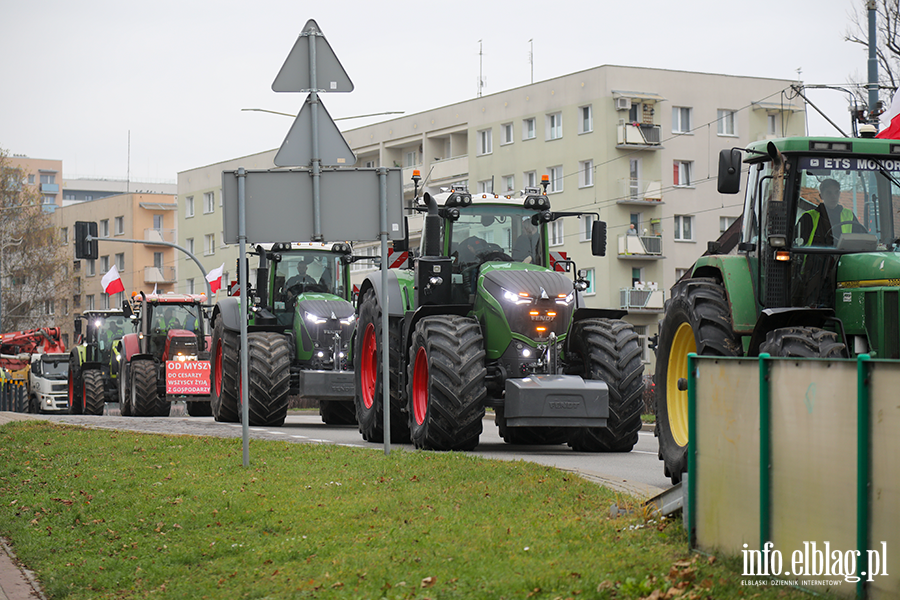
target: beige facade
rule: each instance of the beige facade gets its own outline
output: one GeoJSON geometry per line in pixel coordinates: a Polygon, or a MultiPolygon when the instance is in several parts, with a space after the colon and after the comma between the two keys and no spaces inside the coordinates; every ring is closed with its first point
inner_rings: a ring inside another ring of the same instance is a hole
{"type": "MultiPolygon", "coordinates": [[[[590,306],[624,308],[644,341],[655,332],[669,288],[742,209],[736,196],[719,196],[715,185],[719,151],[763,138],[805,134],[805,105],[781,99],[792,81],[617,66],[600,67],[344,132],[344,136],[357,156],[357,167],[402,167],[406,201],[413,197],[412,170],[420,169],[426,191],[464,182],[472,192],[492,191],[501,194],[538,184],[544,174],[551,178],[550,199],[554,211],[583,211],[593,213],[591,217],[561,219],[550,225],[551,251],[565,251],[594,283],[586,298],[590,306]],[[587,231],[592,217],[609,223],[607,256],[592,257],[587,231]],[[632,223],[638,236],[627,235],[632,223]]],[[[222,170],[273,168],[274,151],[179,173],[179,243],[213,234],[221,243],[221,174],[222,170]],[[213,212],[199,212],[206,194],[215,196],[213,212]],[[193,216],[186,218],[184,202],[193,196],[193,216]]],[[[207,271],[224,263],[233,276],[237,250],[217,245],[213,255],[202,257],[207,271]]],[[[411,245],[415,245],[422,220],[410,218],[411,245]]],[[[355,264],[354,281],[359,282],[371,269],[364,263],[355,264]]],[[[644,343],[644,360],[652,363],[652,353],[644,343]]],[[[357,252],[375,252],[373,247],[359,246],[357,252]]]]}
{"type": "MultiPolygon", "coordinates": [[[[74,260],[72,273],[74,286],[73,297],[66,301],[72,313],[79,314],[85,310],[121,307],[123,299],[134,291],[152,292],[155,286],[162,293],[175,291],[176,273],[176,249],[154,243],[161,241],[175,243],[177,205],[172,194],[123,194],[57,208],[52,216],[60,230],[60,243],[73,248],[75,221],[96,221],[98,225],[98,260],[74,260]],[[126,291],[109,297],[104,293],[101,280],[112,265],[116,265],[126,291]],[[136,243],[116,241],[125,239],[141,241],[136,243]]],[[[71,314],[58,324],[66,335],[73,332],[73,318],[71,314]]]]}
{"type": "Polygon", "coordinates": [[[21,169],[25,185],[36,187],[42,198],[42,203],[46,205],[61,205],[63,176],[62,165],[62,160],[30,158],[22,155],[12,155],[8,157],[10,166],[21,169]]]}

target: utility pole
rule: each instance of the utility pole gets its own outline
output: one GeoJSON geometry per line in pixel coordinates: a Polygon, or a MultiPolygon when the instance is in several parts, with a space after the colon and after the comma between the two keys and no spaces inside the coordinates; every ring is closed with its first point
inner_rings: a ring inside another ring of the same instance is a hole
{"type": "Polygon", "coordinates": [[[867,0],[868,22],[868,48],[869,52],[868,65],[868,122],[878,127],[878,117],[876,116],[878,101],[878,66],[876,52],[877,35],[876,28],[876,19],[877,15],[876,4],[876,0],[867,0]]]}
{"type": "Polygon", "coordinates": [[[482,59],[483,55],[482,48],[482,40],[479,40],[479,73],[477,89],[477,97],[482,97],[482,90],[485,84],[484,79],[482,73],[482,59]]]}
{"type": "Polygon", "coordinates": [[[531,75],[531,85],[534,81],[533,68],[533,38],[528,40],[530,46],[529,55],[529,59],[531,75]]]}

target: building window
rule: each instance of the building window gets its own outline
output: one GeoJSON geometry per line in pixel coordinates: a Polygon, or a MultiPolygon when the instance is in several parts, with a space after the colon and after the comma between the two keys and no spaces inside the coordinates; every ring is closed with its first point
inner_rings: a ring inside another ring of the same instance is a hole
{"type": "Polygon", "coordinates": [[[102,293],[100,294],[101,302],[101,309],[105,310],[110,308],[110,298],[106,293],[102,293]]]}
{"type": "Polygon", "coordinates": [[[76,199],[76,195],[71,193],[67,193],[63,195],[63,200],[70,201],[75,201],[76,199]]]}
{"type": "Polygon", "coordinates": [[[643,268],[632,268],[632,287],[635,287],[637,283],[643,281],[643,268]]]}
{"type": "Polygon", "coordinates": [[[95,308],[95,297],[92,293],[91,295],[86,295],[85,300],[86,310],[94,310],[95,308]]]}
{"type": "Polygon", "coordinates": [[[492,153],[492,130],[490,129],[478,131],[478,155],[484,155],[492,153]]]}
{"type": "Polygon", "coordinates": [[[99,237],[104,238],[108,238],[110,230],[109,227],[109,219],[104,219],[99,222],[99,237]]]}
{"type": "Polygon", "coordinates": [[[633,328],[638,337],[638,344],[641,350],[641,358],[643,363],[650,363],[649,354],[649,348],[647,342],[647,325],[634,325],[633,328]]]}
{"type": "Polygon", "coordinates": [[[501,144],[508,144],[513,143],[513,123],[507,123],[502,125],[501,126],[502,136],[502,140],[501,144]]]}
{"type": "Polygon", "coordinates": [[[50,205],[55,204],[55,196],[50,195],[47,195],[43,196],[43,204],[46,205],[50,205]]]}
{"type": "Polygon", "coordinates": [[[80,295],[74,295],[73,298],[73,308],[76,309],[80,308],[81,304],[81,299],[80,295]]]}
{"type": "Polygon", "coordinates": [[[585,214],[579,217],[581,221],[581,234],[580,239],[585,242],[592,240],[592,227],[595,220],[595,215],[585,214]]]}
{"type": "Polygon", "coordinates": [[[93,259],[87,259],[86,276],[95,276],[96,261],[93,259]]]}
{"type": "Polygon", "coordinates": [[[677,215],[674,218],[674,239],[682,241],[692,241],[693,239],[692,225],[693,217],[691,216],[677,215]]]}
{"type": "Polygon", "coordinates": [[[493,180],[484,180],[478,182],[478,192],[480,193],[493,194],[493,180]]]}
{"type": "Polygon", "coordinates": [[[187,238],[186,241],[186,248],[190,254],[194,254],[194,238],[187,238]]]}
{"type": "Polygon", "coordinates": [[[211,255],[215,254],[215,234],[206,234],[204,237],[204,255],[211,255]]]}
{"type": "Polygon", "coordinates": [[[548,169],[549,173],[550,184],[548,192],[563,192],[563,169],[561,165],[559,166],[551,167],[548,169]]]}
{"type": "Polygon", "coordinates": [[[718,135],[727,136],[736,136],[736,112],[732,110],[718,109],[717,112],[717,131],[718,135]]]}
{"type": "Polygon", "coordinates": [[[105,255],[100,257],[100,271],[104,274],[109,271],[109,256],[105,255]]]}
{"type": "Polygon", "coordinates": [[[719,217],[720,225],[720,233],[724,233],[735,221],[738,217],[719,217]]]}
{"type": "Polygon", "coordinates": [[[515,187],[514,179],[514,175],[507,175],[502,177],[503,183],[503,192],[510,192],[514,191],[515,187]]]}
{"type": "Polygon", "coordinates": [[[584,133],[588,133],[592,131],[592,105],[584,106],[579,108],[579,134],[584,133]]]}
{"type": "Polygon", "coordinates": [[[776,114],[768,114],[767,117],[767,135],[775,135],[777,132],[777,122],[778,122],[776,114]]]}
{"type": "Polygon", "coordinates": [[[48,315],[53,315],[54,313],[54,300],[52,299],[47,299],[49,300],[45,300],[45,314],[48,315]]]}
{"type": "Polygon", "coordinates": [[[207,192],[203,194],[204,200],[204,214],[209,214],[214,212],[214,192],[207,192]]]}
{"type": "Polygon", "coordinates": [[[124,253],[117,253],[115,256],[115,263],[117,268],[120,272],[124,271],[125,266],[125,262],[124,253]]]}
{"type": "Polygon", "coordinates": [[[593,185],[593,163],[592,159],[587,161],[581,161],[579,164],[579,187],[589,187],[593,185]]]}
{"type": "Polygon", "coordinates": [[[194,217],[194,196],[187,196],[185,200],[185,217],[194,217]]]}
{"type": "Polygon", "coordinates": [[[537,187],[536,171],[530,171],[524,173],[524,186],[526,187],[533,188],[537,187]]]}
{"type": "Polygon", "coordinates": [[[114,231],[115,235],[124,235],[124,216],[117,216],[114,221],[114,225],[115,229],[114,231]]]}
{"type": "Polygon", "coordinates": [[[187,292],[188,294],[192,294],[196,293],[195,290],[195,282],[194,278],[190,278],[186,280],[187,288],[187,292]]]}
{"type": "Polygon", "coordinates": [[[675,271],[675,280],[678,281],[680,280],[686,275],[690,272],[690,269],[684,268],[676,268],[675,271]]]}
{"type": "Polygon", "coordinates": [[[93,200],[93,196],[91,195],[85,195],[85,197],[84,201],[91,201],[93,200]]]}
{"type": "Polygon", "coordinates": [[[43,184],[55,184],[55,175],[51,174],[41,174],[40,177],[40,183],[43,184]]]}
{"type": "Polygon", "coordinates": [[[412,167],[417,165],[417,153],[414,149],[413,151],[406,152],[405,157],[405,162],[406,160],[405,167],[412,167]]]}
{"type": "Polygon", "coordinates": [[[525,140],[534,139],[536,136],[536,122],[535,118],[530,118],[528,119],[523,119],[523,130],[522,139],[525,140]]]}
{"type": "Polygon", "coordinates": [[[562,136],[562,112],[546,115],[546,139],[551,140],[560,139],[562,136]]]}
{"type": "Polygon", "coordinates": [[[69,312],[69,306],[68,299],[64,299],[63,302],[63,314],[68,316],[69,312]]]}
{"type": "Polygon", "coordinates": [[[228,246],[227,245],[224,240],[225,236],[224,235],[224,230],[223,230],[221,231],[220,232],[220,246],[221,248],[225,248],[228,246]]]}
{"type": "Polygon", "coordinates": [[[550,240],[549,243],[550,246],[561,246],[564,242],[564,237],[563,220],[560,219],[555,221],[550,222],[548,227],[550,240]]]}
{"type": "Polygon", "coordinates": [[[673,172],[673,185],[677,187],[688,187],[692,185],[692,161],[674,161],[673,172]]]}
{"type": "Polygon", "coordinates": [[[161,252],[154,252],[153,257],[154,255],[154,267],[158,269],[162,268],[163,264],[163,253],[161,252]]]}
{"type": "Polygon", "coordinates": [[[35,181],[35,175],[33,174],[29,174],[27,180],[28,180],[28,184],[33,185],[34,185],[35,181]]]}
{"type": "Polygon", "coordinates": [[[68,243],[68,229],[67,227],[63,227],[60,231],[60,237],[62,245],[67,245],[68,243]]]}
{"type": "Polygon", "coordinates": [[[595,270],[592,268],[584,270],[585,275],[584,279],[588,282],[588,287],[582,292],[586,295],[595,295],[595,287],[594,282],[595,270]]]}
{"type": "Polygon", "coordinates": [[[676,107],[673,107],[672,120],[672,133],[689,133],[691,130],[691,117],[692,109],[688,107],[676,107]]]}

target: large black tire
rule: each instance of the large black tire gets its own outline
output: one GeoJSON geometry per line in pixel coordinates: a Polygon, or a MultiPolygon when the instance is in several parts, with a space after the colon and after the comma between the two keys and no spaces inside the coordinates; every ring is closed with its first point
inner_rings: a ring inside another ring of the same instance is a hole
{"type": "Polygon", "coordinates": [[[666,302],[664,318],[660,329],[655,378],[657,407],[655,432],[659,442],[659,458],[664,461],[664,473],[675,483],[680,482],[687,469],[688,415],[687,391],[678,389],[678,379],[687,377],[687,355],[691,352],[707,356],[739,356],[743,354],[740,337],[733,332],[733,323],[725,290],[719,282],[709,277],[681,280],[672,289],[671,298],[666,302]]]}
{"type": "Polygon", "coordinates": [[[249,424],[255,426],[282,426],[287,415],[289,402],[291,347],[284,335],[268,332],[255,332],[248,335],[249,364],[249,424]]]}
{"type": "MultiPolygon", "coordinates": [[[[380,444],[384,439],[383,389],[381,368],[382,364],[381,308],[374,290],[368,289],[360,304],[356,338],[354,345],[355,397],[356,417],[363,440],[380,444]]],[[[391,439],[392,443],[406,443],[411,440],[407,421],[404,390],[400,389],[401,349],[399,322],[391,322],[389,326],[389,375],[391,439]]]]}
{"type": "Polygon", "coordinates": [[[590,452],[630,452],[637,442],[641,425],[640,415],[643,408],[643,365],[638,338],[631,324],[621,320],[601,319],[586,319],[576,323],[572,329],[571,351],[581,360],[580,375],[586,379],[605,381],[608,388],[608,419],[606,428],[577,428],[571,432],[568,443],[575,451],[590,452]]]}
{"type": "Polygon", "coordinates": [[[479,323],[473,318],[451,315],[439,315],[422,318],[415,326],[409,352],[407,387],[409,426],[412,441],[416,448],[432,450],[472,450],[478,445],[485,413],[485,355],[484,342],[479,323]]]}
{"type": "Polygon", "coordinates": [[[157,416],[159,409],[159,401],[157,395],[157,370],[154,363],[149,360],[137,360],[131,362],[129,366],[131,384],[130,388],[132,415],[139,417],[146,417],[157,416]]]}
{"type": "Polygon", "coordinates": [[[836,333],[817,328],[807,327],[790,327],[773,330],[767,334],[766,341],[760,345],[760,353],[767,353],[775,357],[816,358],[834,359],[847,357],[845,351],[847,346],[840,342],[836,333]]]}
{"type": "Polygon", "coordinates": [[[357,425],[355,402],[351,401],[339,401],[319,400],[319,410],[323,423],[331,425],[357,425]]]}
{"type": "Polygon", "coordinates": [[[104,385],[101,372],[98,370],[89,370],[83,373],[83,400],[84,414],[96,416],[103,415],[105,402],[105,394],[104,385]]]}
{"type": "Polygon", "coordinates": [[[69,413],[75,415],[83,414],[83,382],[80,376],[80,369],[73,369],[72,364],[73,357],[70,357],[70,364],[68,376],[68,391],[69,413]]]}
{"type": "Polygon", "coordinates": [[[240,422],[239,402],[238,397],[240,393],[240,369],[239,336],[237,332],[228,330],[224,327],[224,319],[220,316],[216,321],[213,331],[211,357],[211,412],[217,422],[240,422]]]}
{"type": "Polygon", "coordinates": [[[211,403],[208,401],[185,401],[187,414],[193,417],[206,417],[212,415],[211,403]]]}
{"type": "Polygon", "coordinates": [[[133,412],[131,401],[130,369],[128,369],[128,364],[124,363],[121,368],[117,378],[117,383],[119,387],[118,395],[119,407],[121,416],[132,416],[133,412]]]}
{"type": "Polygon", "coordinates": [[[536,427],[532,426],[520,427],[508,427],[503,408],[499,407],[495,409],[495,422],[498,428],[498,432],[504,442],[514,445],[556,445],[566,443],[569,437],[568,428],[558,427],[536,427]]]}

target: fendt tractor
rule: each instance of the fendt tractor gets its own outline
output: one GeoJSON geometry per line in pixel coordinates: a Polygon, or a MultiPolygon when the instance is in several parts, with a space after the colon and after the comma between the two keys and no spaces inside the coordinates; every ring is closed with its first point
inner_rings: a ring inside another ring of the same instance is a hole
{"type": "Polygon", "coordinates": [[[742,162],[749,167],[739,241],[729,254],[713,246],[671,290],[658,340],[656,377],[659,453],[667,475],[677,484],[686,470],[688,436],[687,355],[752,356],[847,358],[863,353],[885,359],[900,359],[900,197],[900,142],[870,138],[793,138],[757,142],[742,150],[725,150],[719,155],[718,192],[732,195],[739,192],[742,162]]]}
{"type": "MultiPolygon", "coordinates": [[[[418,257],[414,257],[414,269],[390,269],[388,290],[382,289],[380,273],[371,274],[360,287],[355,348],[357,418],[363,438],[374,443],[384,440],[382,378],[389,376],[390,437],[396,441],[412,441],[417,448],[441,450],[469,450],[478,444],[486,408],[493,408],[504,441],[516,444],[566,443],[577,451],[630,451],[639,437],[643,369],[637,337],[631,325],[621,320],[626,311],[586,308],[580,293],[588,284],[577,271],[574,280],[550,267],[546,224],[565,216],[584,216],[596,213],[552,212],[545,189],[529,188],[516,197],[469,193],[460,187],[418,197],[419,173],[414,173],[416,210],[426,213],[418,257]],[[388,294],[389,374],[382,373],[381,299],[388,294]]],[[[592,255],[605,255],[606,223],[592,222],[592,255]]]]}
{"type": "Polygon", "coordinates": [[[142,292],[133,296],[131,303],[125,302],[123,306],[125,314],[134,324],[116,347],[117,360],[118,400],[122,416],[169,416],[173,401],[184,401],[189,416],[207,416],[211,414],[209,393],[205,371],[200,379],[179,393],[168,393],[167,377],[170,364],[179,369],[204,361],[208,364],[210,343],[203,308],[206,298],[205,294],[146,294],[142,292]]]}
{"type": "Polygon", "coordinates": [[[67,411],[69,406],[66,380],[68,357],[59,329],[55,327],[43,328],[0,334],[0,366],[8,375],[10,380],[19,380],[25,382],[28,392],[28,412],[33,413],[58,412],[67,411]]]}
{"type": "Polygon", "coordinates": [[[282,425],[287,415],[289,395],[297,395],[318,400],[322,419],[327,424],[355,424],[353,376],[349,347],[355,327],[356,314],[350,300],[349,264],[355,260],[347,243],[332,244],[284,242],[273,244],[269,250],[259,245],[255,249],[259,259],[255,286],[245,293],[218,301],[212,313],[212,412],[217,421],[240,422],[240,297],[248,298],[249,421],[251,425],[276,426],[282,425]]]}
{"type": "Polygon", "coordinates": [[[117,366],[112,347],[131,327],[128,319],[120,309],[107,309],[105,310],[87,310],[76,318],[74,322],[76,345],[70,352],[69,361],[68,383],[69,413],[74,414],[85,414],[98,416],[103,414],[105,402],[117,402],[116,380],[117,366]]]}

